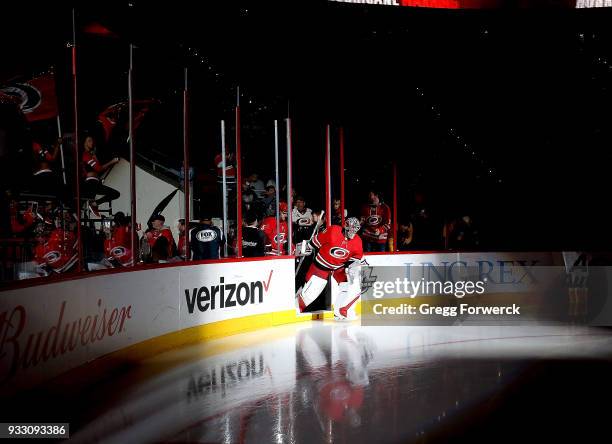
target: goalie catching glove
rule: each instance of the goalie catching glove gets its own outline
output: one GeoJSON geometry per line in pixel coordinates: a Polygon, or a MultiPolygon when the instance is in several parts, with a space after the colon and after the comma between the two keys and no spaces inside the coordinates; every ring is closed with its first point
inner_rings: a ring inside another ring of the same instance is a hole
{"type": "Polygon", "coordinates": [[[361,259],[362,260],[355,259],[350,262],[346,269],[346,272],[349,283],[352,284],[356,282],[360,282],[361,271],[362,269],[362,265],[366,265],[365,260],[361,259]]]}

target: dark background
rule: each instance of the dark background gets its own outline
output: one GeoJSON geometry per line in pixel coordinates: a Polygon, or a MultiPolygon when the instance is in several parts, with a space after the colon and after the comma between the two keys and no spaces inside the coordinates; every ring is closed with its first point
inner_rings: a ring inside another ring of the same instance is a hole
{"type": "MultiPolygon", "coordinates": [[[[369,188],[381,190],[391,205],[392,162],[399,164],[400,223],[414,208],[414,193],[422,193],[438,222],[469,213],[480,225],[487,249],[609,249],[610,243],[606,203],[609,187],[612,56],[610,10],[520,9],[454,11],[352,5],[321,1],[249,2],[196,2],[77,2],[77,34],[81,129],[95,133],[98,112],[127,97],[128,43],[135,42],[135,97],[160,99],[163,103],[148,115],[139,131],[137,151],[176,169],[182,160],[181,110],[183,67],[190,67],[191,107],[190,155],[198,172],[209,171],[219,147],[219,119],[232,121],[237,85],[241,87],[244,172],[256,171],[266,178],[273,177],[273,119],[283,120],[289,111],[294,123],[294,184],[313,209],[323,207],[324,127],[328,122],[346,132],[346,190],[349,209],[354,214],[369,188]],[[112,38],[84,33],[85,25],[99,22],[115,34],[112,38]]],[[[0,83],[55,67],[62,120],[66,131],[72,128],[69,42],[72,37],[71,2],[27,2],[2,7],[0,83]]],[[[30,125],[37,137],[53,137],[53,125],[30,125]]],[[[115,155],[123,147],[112,145],[101,150],[101,157],[115,155]]],[[[334,174],[334,194],[338,194],[338,176],[334,174]]]]}

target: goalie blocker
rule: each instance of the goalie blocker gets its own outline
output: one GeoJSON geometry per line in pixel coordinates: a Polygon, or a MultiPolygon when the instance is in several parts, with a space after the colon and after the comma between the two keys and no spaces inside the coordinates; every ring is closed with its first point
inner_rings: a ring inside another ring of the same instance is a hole
{"type": "Polygon", "coordinates": [[[300,312],[304,312],[308,306],[316,300],[326,287],[328,279],[331,275],[332,295],[338,294],[333,302],[335,320],[351,320],[356,318],[355,305],[359,298],[361,293],[360,275],[363,258],[363,250],[361,238],[357,234],[360,228],[360,222],[355,218],[348,218],[345,222],[344,228],[334,225],[315,234],[311,240],[303,243],[296,253],[298,255],[312,256],[312,261],[306,273],[303,286],[299,287],[296,297],[300,312]]]}

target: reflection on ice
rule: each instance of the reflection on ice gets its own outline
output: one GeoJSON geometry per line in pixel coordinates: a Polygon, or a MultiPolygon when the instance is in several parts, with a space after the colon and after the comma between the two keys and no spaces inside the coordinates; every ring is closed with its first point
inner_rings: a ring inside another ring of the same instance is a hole
{"type": "MultiPolygon", "coordinates": [[[[94,421],[85,424],[72,436],[75,441],[136,442],[178,441],[183,442],[309,442],[332,441],[338,438],[353,442],[402,441],[421,438],[424,434],[441,427],[458,412],[476,406],[505,387],[516,378],[529,360],[536,359],[611,356],[612,335],[605,331],[558,327],[365,327],[354,324],[315,323],[280,327],[264,331],[234,336],[165,353],[142,363],[139,369],[111,383],[130,387],[98,413],[94,421]]],[[[87,396],[97,399],[113,392],[112,387],[103,387],[87,396]]]]}

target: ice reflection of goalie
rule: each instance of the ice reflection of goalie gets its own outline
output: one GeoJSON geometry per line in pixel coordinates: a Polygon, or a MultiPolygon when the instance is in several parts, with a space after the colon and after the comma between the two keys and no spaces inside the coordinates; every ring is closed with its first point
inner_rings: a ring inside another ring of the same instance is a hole
{"type": "Polygon", "coordinates": [[[327,427],[331,426],[330,422],[347,424],[351,427],[357,427],[361,425],[361,416],[359,411],[363,404],[365,387],[370,384],[367,366],[373,357],[373,347],[368,338],[352,327],[345,325],[341,326],[335,325],[332,330],[332,337],[331,350],[326,350],[325,343],[322,339],[327,331],[309,329],[301,331],[299,337],[299,352],[302,356],[306,371],[312,376],[307,380],[312,383],[313,391],[307,390],[314,399],[309,399],[314,408],[323,431],[328,433],[327,427]]]}

